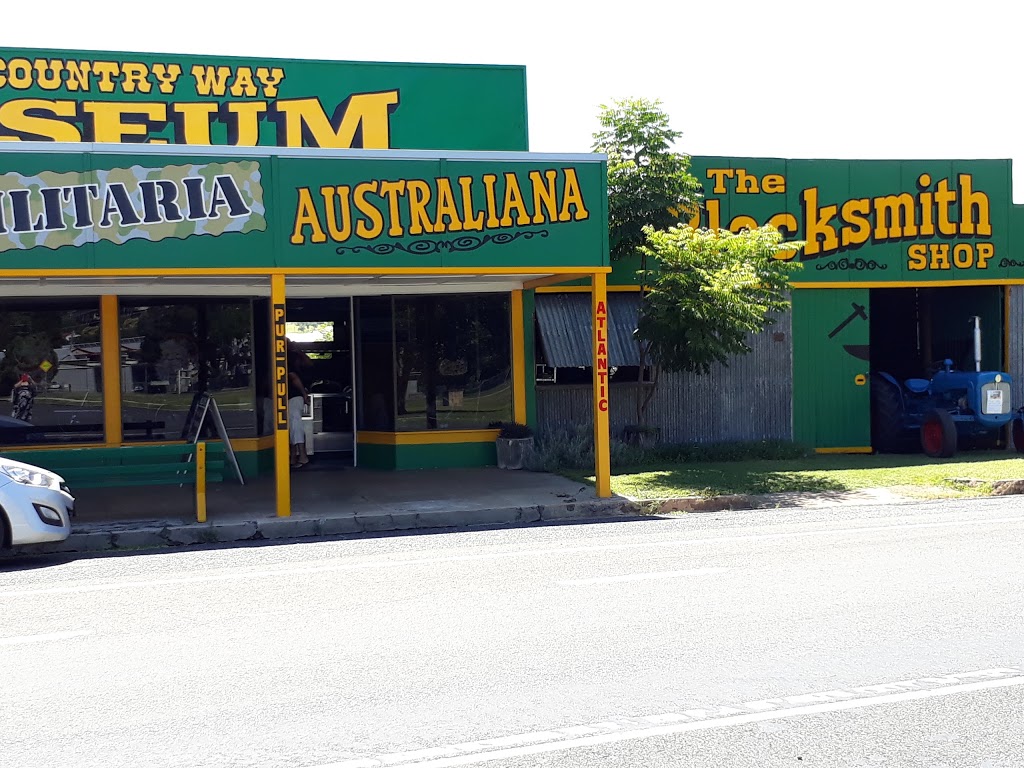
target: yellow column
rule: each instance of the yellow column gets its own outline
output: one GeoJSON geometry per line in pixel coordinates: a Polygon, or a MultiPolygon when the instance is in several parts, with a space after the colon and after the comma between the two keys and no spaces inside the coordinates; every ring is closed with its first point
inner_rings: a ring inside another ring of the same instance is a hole
{"type": "Polygon", "coordinates": [[[120,446],[123,441],[122,410],[121,361],[119,329],[119,312],[118,297],[114,295],[102,295],[100,300],[101,358],[105,442],[106,446],[120,446]]]}
{"type": "Polygon", "coordinates": [[[595,464],[596,493],[599,498],[611,497],[610,480],[610,432],[608,411],[609,406],[608,355],[607,291],[606,274],[601,273],[592,275],[592,340],[595,464]]]}
{"type": "Polygon", "coordinates": [[[285,275],[276,274],[271,276],[271,321],[272,357],[274,369],[274,392],[275,414],[274,449],[275,484],[276,488],[276,514],[280,517],[286,517],[291,515],[290,492],[290,450],[288,428],[288,399],[285,294],[285,275]]]}
{"type": "Polygon", "coordinates": [[[526,392],[528,371],[525,353],[523,290],[513,290],[511,300],[512,346],[513,405],[513,420],[518,423],[525,424],[527,420],[527,411],[526,392]]]}
{"type": "Polygon", "coordinates": [[[206,486],[206,446],[205,442],[200,442],[196,444],[195,463],[195,494],[197,522],[204,523],[207,521],[207,506],[206,499],[207,495],[206,486]]]}

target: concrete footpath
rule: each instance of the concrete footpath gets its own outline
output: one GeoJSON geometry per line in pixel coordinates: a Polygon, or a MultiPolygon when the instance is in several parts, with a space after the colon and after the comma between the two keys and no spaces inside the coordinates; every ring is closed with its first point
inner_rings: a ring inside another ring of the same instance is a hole
{"type": "Polygon", "coordinates": [[[879,504],[904,502],[906,498],[882,489],[855,492],[746,496],[696,497],[639,501],[621,497],[597,499],[591,486],[556,475],[488,469],[415,471],[391,473],[309,466],[293,474],[291,517],[275,516],[273,480],[263,479],[242,486],[227,482],[209,486],[207,522],[196,522],[190,486],[90,489],[77,492],[77,512],[71,536],[63,542],[14,548],[3,555],[69,552],[95,552],[267,540],[382,533],[392,531],[510,525],[600,518],[650,516],[774,507],[818,507],[839,504],[879,504]]]}

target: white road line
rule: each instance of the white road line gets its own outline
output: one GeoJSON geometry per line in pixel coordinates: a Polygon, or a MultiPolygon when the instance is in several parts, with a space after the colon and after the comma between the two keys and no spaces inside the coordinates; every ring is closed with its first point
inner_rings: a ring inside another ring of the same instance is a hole
{"type": "Polygon", "coordinates": [[[10,637],[4,638],[0,637],[0,646],[5,646],[44,642],[48,642],[62,640],[95,634],[93,630],[79,630],[77,631],[69,631],[32,635],[10,637]]]}
{"type": "Polygon", "coordinates": [[[18,590],[0,590],[0,599],[51,594],[66,594],[111,591],[126,589],[240,580],[265,579],[283,576],[430,565],[556,555],[561,556],[584,553],[695,546],[713,546],[717,544],[822,537],[950,527],[977,529],[985,526],[1018,523],[1024,523],[1024,515],[1004,518],[957,520],[904,524],[895,524],[836,529],[824,529],[766,534],[754,534],[572,547],[552,547],[537,549],[402,559],[373,560],[354,563],[348,562],[297,567],[227,570],[217,573],[203,573],[151,579],[35,588],[18,590]]]}
{"type": "Polygon", "coordinates": [[[383,766],[406,768],[451,768],[533,755],[690,732],[724,728],[751,723],[821,714],[1024,685],[1024,668],[1001,668],[930,678],[767,700],[728,707],[663,714],[484,740],[476,742],[361,758],[321,765],[315,768],[379,768],[383,766]],[[974,678],[976,682],[961,682],[974,678]]]}
{"type": "Polygon", "coordinates": [[[563,580],[556,582],[560,585],[591,585],[622,582],[653,580],[705,575],[725,572],[728,568],[715,567],[711,568],[701,568],[686,570],[656,572],[600,577],[596,577],[572,580],[563,580]]]}

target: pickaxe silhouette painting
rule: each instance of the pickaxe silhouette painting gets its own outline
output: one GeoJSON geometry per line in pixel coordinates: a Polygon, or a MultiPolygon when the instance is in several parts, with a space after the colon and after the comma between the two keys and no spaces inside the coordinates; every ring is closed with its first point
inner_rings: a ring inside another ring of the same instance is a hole
{"type": "Polygon", "coordinates": [[[856,318],[867,320],[866,308],[854,302],[851,305],[854,311],[827,335],[831,340],[856,318]]]}

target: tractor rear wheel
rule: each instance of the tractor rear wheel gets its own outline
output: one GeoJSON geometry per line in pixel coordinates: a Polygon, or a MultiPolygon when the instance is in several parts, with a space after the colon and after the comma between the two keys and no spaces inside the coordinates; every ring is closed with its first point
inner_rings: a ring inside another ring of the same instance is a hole
{"type": "Polygon", "coordinates": [[[871,420],[872,446],[876,451],[889,453],[896,452],[903,452],[916,449],[913,439],[913,432],[906,429],[906,418],[902,394],[897,385],[882,376],[871,375],[871,420]]]}
{"type": "Polygon", "coordinates": [[[1014,449],[1019,453],[1024,453],[1024,416],[1018,415],[1012,420],[1011,425],[1012,441],[1014,449]]]}
{"type": "Polygon", "coordinates": [[[954,455],[957,449],[957,429],[952,417],[947,411],[936,409],[926,414],[920,430],[922,447],[925,454],[933,458],[948,458],[954,455]]]}

